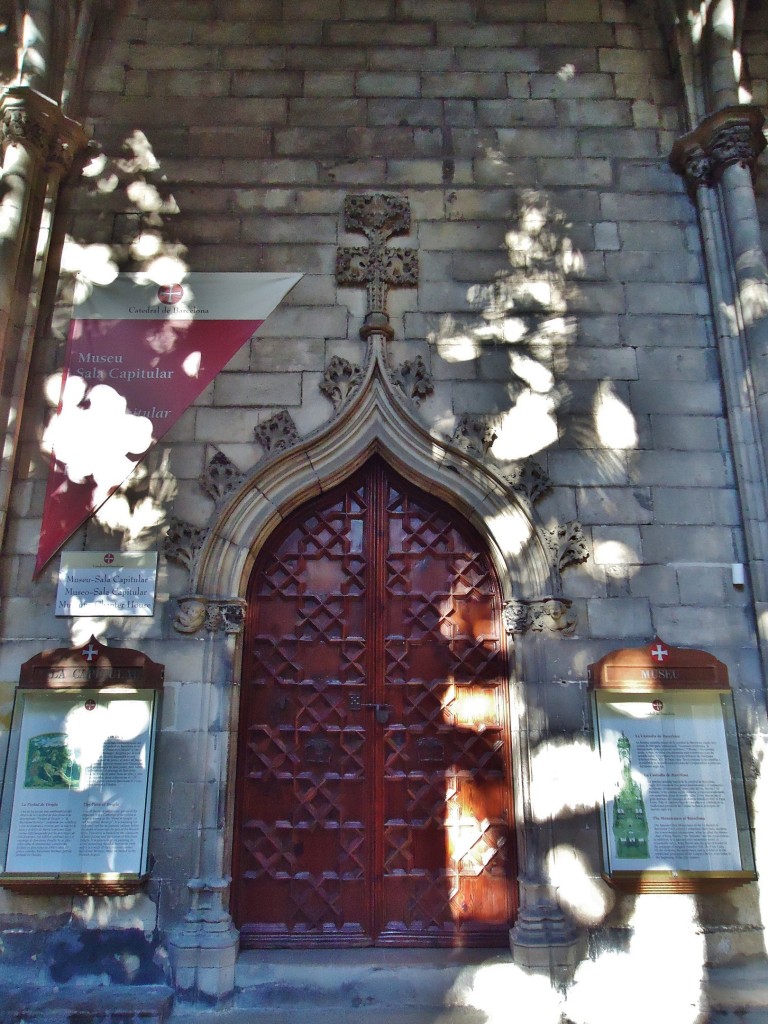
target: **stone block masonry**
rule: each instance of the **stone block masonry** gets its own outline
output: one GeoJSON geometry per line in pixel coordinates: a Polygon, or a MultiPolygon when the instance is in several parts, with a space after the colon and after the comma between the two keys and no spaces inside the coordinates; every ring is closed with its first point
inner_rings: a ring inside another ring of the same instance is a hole
{"type": "MultiPolygon", "coordinates": [[[[93,133],[95,157],[72,194],[65,272],[96,267],[105,281],[114,271],[297,271],[303,279],[151,454],[127,490],[111,498],[72,544],[159,548],[172,519],[182,519],[215,549],[231,494],[216,502],[201,485],[214,455],[231,460],[233,477],[259,470],[247,486],[249,500],[265,502],[276,523],[303,500],[290,488],[306,467],[307,488],[320,493],[362,458],[341,431],[334,438],[333,480],[320,479],[311,446],[296,471],[289,444],[346,422],[323,386],[333,357],[348,359],[350,376],[365,363],[366,289],[338,283],[337,250],[369,242],[344,224],[344,203],[351,193],[397,193],[411,211],[408,231],[387,240],[388,250],[415,250],[419,280],[390,290],[386,302],[394,337],[384,348],[395,373],[419,360],[419,405],[402,390],[417,426],[433,435],[436,462],[456,427],[469,415],[480,439],[465,464],[468,477],[484,464],[502,479],[529,455],[553,484],[532,515],[560,558],[558,525],[580,521],[590,556],[561,572],[573,628],[550,624],[514,637],[515,723],[524,721],[515,743],[539,735],[566,772],[572,751],[589,752],[586,666],[614,647],[638,645],[658,632],[668,643],[704,647],[758,679],[748,593],[729,584],[728,565],[743,560],[744,542],[711,297],[703,269],[696,208],[667,161],[672,140],[687,122],[677,67],[648,5],[619,0],[360,0],[126,0],[96,13],[81,110],[93,133]],[[286,451],[270,452],[253,430],[282,415],[286,451]],[[273,489],[260,490],[271,465],[273,489]]],[[[168,689],[158,748],[158,795],[151,840],[154,863],[150,892],[163,935],[186,925],[192,877],[204,887],[230,875],[235,737],[241,652],[239,635],[207,628],[183,637],[173,627],[177,601],[190,594],[188,571],[161,555],[157,613],[152,622],[108,622],[109,642],[153,646],[152,656],[168,663],[168,689]]],[[[44,334],[34,353],[2,564],[0,648],[30,652],[70,639],[74,626],[51,613],[55,572],[32,584],[31,559],[39,530],[48,457],[43,439],[50,376],[60,365],[66,317],[57,313],[56,334],[44,334]]],[[[593,792],[577,808],[555,805],[540,814],[523,798],[519,821],[534,824],[541,875],[555,879],[560,857],[547,817],[556,817],[590,888],[599,875],[593,792]]],[[[755,3],[746,6],[744,50],[756,103],[768,96],[768,24],[755,3]]],[[[730,949],[747,948],[758,899],[746,887],[734,907],[703,895],[697,905],[702,920],[727,920],[730,949]]],[[[642,917],[643,899],[586,904],[583,884],[574,897],[575,916],[601,929],[606,914],[629,935],[642,917]]],[[[211,996],[225,995],[223,969],[191,956],[188,976],[211,996]]],[[[266,536],[249,537],[244,526],[222,560],[242,558],[242,585],[266,536]]],[[[13,923],[31,911],[24,900],[5,894],[0,918],[13,923]]],[[[515,542],[529,559],[537,546],[527,514],[515,542]]],[[[477,513],[477,524],[500,550],[511,541],[477,513]]],[[[756,750],[762,719],[739,705],[756,750]]],[[[768,232],[764,155],[756,185],[768,232]]],[[[517,598],[528,583],[509,574],[504,583],[517,598]]],[[[418,479],[403,443],[397,466],[418,479]]],[[[633,977],[650,977],[657,965],[640,964],[633,977]]]]}

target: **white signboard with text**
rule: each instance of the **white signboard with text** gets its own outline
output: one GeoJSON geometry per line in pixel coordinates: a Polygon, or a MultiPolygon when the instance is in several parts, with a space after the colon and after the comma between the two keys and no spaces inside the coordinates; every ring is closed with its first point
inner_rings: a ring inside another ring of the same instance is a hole
{"type": "Polygon", "coordinates": [[[155,717],[156,692],[148,690],[128,692],[89,689],[76,692],[20,691],[17,699],[15,775],[10,809],[4,800],[3,815],[8,832],[5,872],[11,875],[119,875],[139,876],[145,873],[155,717]]]}
{"type": "Polygon", "coordinates": [[[149,616],[153,615],[157,572],[157,552],[78,552],[66,551],[61,556],[55,612],[57,616],[149,616]]]}
{"type": "Polygon", "coordinates": [[[603,775],[603,823],[607,873],[619,872],[720,873],[740,872],[744,868],[736,803],[742,780],[734,778],[727,723],[732,708],[730,695],[717,690],[671,690],[641,693],[600,690],[595,693],[596,720],[603,775]]]}

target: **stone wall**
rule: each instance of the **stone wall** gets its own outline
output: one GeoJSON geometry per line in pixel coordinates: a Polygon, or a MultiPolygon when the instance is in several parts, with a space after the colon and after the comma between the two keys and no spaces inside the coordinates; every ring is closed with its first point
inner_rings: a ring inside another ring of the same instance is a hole
{"type": "MultiPolygon", "coordinates": [[[[364,241],[344,231],[342,206],[348,194],[383,190],[409,199],[412,231],[390,242],[419,250],[419,285],[390,291],[392,364],[422,357],[434,387],[415,412],[434,433],[449,437],[464,413],[490,417],[497,435],[490,457],[500,466],[533,455],[555,485],[538,509],[546,526],[579,519],[588,535],[591,559],[563,575],[578,618],[574,636],[550,636],[537,677],[524,680],[542,729],[534,754],[535,800],[547,819],[548,866],[564,901],[584,924],[628,927],[634,901],[613,899],[600,881],[594,790],[585,794],[575,767],[590,764],[586,669],[611,648],[641,644],[657,633],[669,644],[706,647],[731,667],[747,738],[758,725],[763,696],[747,593],[731,586],[731,566],[744,552],[694,207],[666,158],[683,128],[678,87],[659,31],[643,5],[614,0],[291,0],[169,0],[163,6],[132,0],[100,15],[86,82],[86,115],[97,151],[72,199],[72,229],[63,256],[62,302],[35,360],[2,577],[3,677],[12,682],[24,657],[62,640],[83,641],[92,625],[53,617],[54,567],[30,583],[45,488],[47,460],[41,433],[49,377],[61,366],[71,272],[83,271],[97,280],[164,261],[196,271],[301,271],[303,280],[152,453],[124,493],[113,497],[68,546],[160,546],[170,516],[205,527],[214,511],[198,480],[217,449],[245,472],[267,456],[253,429],[286,408],[303,437],[328,421],[334,408],[318,387],[333,355],[361,364],[365,291],[336,284],[336,248],[364,241]]],[[[157,613],[152,620],[111,620],[101,635],[104,642],[139,647],[168,667],[153,821],[153,895],[164,928],[180,921],[198,856],[186,809],[207,787],[205,822],[220,829],[225,811],[227,696],[202,684],[227,659],[210,638],[181,638],[172,630],[173,602],[188,586],[184,568],[161,559],[157,613]],[[218,730],[201,763],[200,704],[221,700],[218,730]]],[[[713,935],[709,955],[726,958],[762,942],[752,886],[725,903],[704,899],[692,912],[713,935]]],[[[757,24],[749,45],[765,53],[765,25],[757,24]]],[[[6,915],[23,912],[14,897],[4,897],[6,915]]]]}
{"type": "MultiPolygon", "coordinates": [[[[760,3],[752,2],[748,7],[744,24],[742,48],[744,60],[744,85],[748,101],[760,106],[765,114],[768,109],[768,13],[760,3]]],[[[757,180],[758,203],[763,231],[763,249],[768,248],[768,180],[766,159],[763,155],[757,180]]]]}

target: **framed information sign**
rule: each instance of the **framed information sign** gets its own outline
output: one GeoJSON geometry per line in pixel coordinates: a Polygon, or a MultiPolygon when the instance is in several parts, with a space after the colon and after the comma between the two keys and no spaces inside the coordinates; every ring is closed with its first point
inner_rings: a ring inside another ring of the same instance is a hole
{"type": "Polygon", "coordinates": [[[22,891],[124,893],[137,888],[146,875],[151,786],[159,689],[162,682],[162,668],[137,651],[108,648],[91,639],[82,649],[50,651],[24,664],[15,703],[0,815],[0,832],[6,852],[0,886],[22,891]]]}
{"type": "Polygon", "coordinates": [[[662,891],[693,892],[739,884],[756,878],[732,696],[725,665],[704,652],[673,648],[656,638],[650,646],[613,652],[590,668],[596,743],[600,752],[603,796],[601,817],[605,879],[617,887],[632,891],[662,891]]]}

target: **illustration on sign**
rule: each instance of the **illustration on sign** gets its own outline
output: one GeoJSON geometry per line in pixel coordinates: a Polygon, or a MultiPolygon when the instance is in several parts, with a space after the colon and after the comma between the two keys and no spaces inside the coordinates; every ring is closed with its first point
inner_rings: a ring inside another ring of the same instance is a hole
{"type": "Polygon", "coordinates": [[[631,743],[623,731],[616,745],[621,767],[621,781],[613,801],[613,832],[618,858],[645,858],[649,857],[648,844],[649,829],[641,787],[632,776],[631,753],[631,743]]]}
{"type": "Polygon", "coordinates": [[[56,788],[72,789],[78,788],[81,774],[80,766],[68,744],[66,733],[55,732],[33,736],[28,742],[24,783],[24,788],[30,789],[43,788],[47,789],[56,788]]]}

